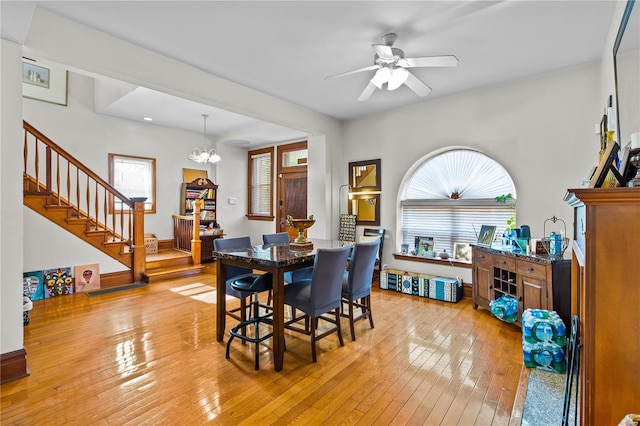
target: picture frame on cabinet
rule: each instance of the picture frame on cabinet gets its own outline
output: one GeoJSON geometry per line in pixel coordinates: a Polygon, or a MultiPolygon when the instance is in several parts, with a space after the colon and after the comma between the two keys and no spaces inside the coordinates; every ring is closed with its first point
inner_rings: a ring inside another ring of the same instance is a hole
{"type": "Polygon", "coordinates": [[[492,245],[494,238],[496,230],[496,226],[486,225],[482,225],[478,236],[477,245],[488,247],[492,245]]]}
{"type": "Polygon", "coordinates": [[[612,171],[619,183],[622,179],[622,177],[614,165],[614,161],[619,150],[619,145],[615,142],[610,142],[600,159],[599,164],[591,179],[589,188],[601,188],[609,171],[612,171]]]}

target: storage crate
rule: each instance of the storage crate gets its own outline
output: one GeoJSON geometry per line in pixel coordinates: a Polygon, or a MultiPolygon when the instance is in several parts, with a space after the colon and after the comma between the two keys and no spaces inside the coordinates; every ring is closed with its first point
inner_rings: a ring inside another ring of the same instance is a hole
{"type": "Polygon", "coordinates": [[[435,278],[430,279],[429,286],[429,298],[457,303],[457,302],[461,300],[463,296],[463,287],[461,282],[454,278],[435,277],[435,278]]]}
{"type": "Polygon", "coordinates": [[[157,253],[158,251],[158,238],[153,234],[144,234],[144,244],[146,249],[146,253],[157,253]]]}
{"type": "Polygon", "coordinates": [[[432,275],[422,274],[396,270],[388,269],[380,272],[379,285],[381,289],[391,290],[422,297],[428,297],[433,299],[451,302],[457,302],[461,300],[463,296],[463,287],[462,282],[454,278],[437,277],[432,275]]]}

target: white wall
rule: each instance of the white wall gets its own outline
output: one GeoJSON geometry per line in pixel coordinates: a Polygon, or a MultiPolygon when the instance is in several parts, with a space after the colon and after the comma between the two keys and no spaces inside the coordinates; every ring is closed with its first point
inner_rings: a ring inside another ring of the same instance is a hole
{"type": "Polygon", "coordinates": [[[396,234],[397,214],[401,197],[400,186],[407,170],[428,153],[440,148],[453,145],[466,146],[480,150],[504,166],[515,182],[517,194],[517,225],[528,224],[534,237],[542,236],[544,220],[555,215],[564,220],[570,235],[572,220],[572,210],[563,200],[567,188],[578,187],[592,165],[596,165],[599,139],[594,133],[594,124],[598,122],[601,112],[599,105],[599,64],[590,64],[528,79],[422,103],[350,122],[345,125],[345,156],[340,167],[347,169],[349,161],[382,158],[381,226],[387,230],[383,260],[390,268],[462,277],[467,283],[471,279],[469,270],[415,262],[397,261],[392,258],[393,251],[399,251],[400,239],[396,234]]]}
{"type": "Polygon", "coordinates": [[[22,153],[20,141],[22,140],[22,110],[21,106],[22,92],[21,73],[22,69],[21,46],[4,40],[0,40],[0,194],[0,300],[2,304],[0,311],[0,353],[4,354],[23,348],[22,298],[23,222],[22,216],[21,189],[22,172],[21,163],[22,153]]]}

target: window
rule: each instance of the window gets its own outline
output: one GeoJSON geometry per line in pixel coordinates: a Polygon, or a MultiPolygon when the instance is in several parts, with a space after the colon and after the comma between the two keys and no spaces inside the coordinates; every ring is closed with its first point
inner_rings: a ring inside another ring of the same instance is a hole
{"type": "Polygon", "coordinates": [[[249,173],[248,182],[249,189],[248,206],[248,218],[256,220],[273,220],[273,196],[272,185],[273,179],[272,175],[273,165],[273,157],[274,149],[271,147],[262,149],[249,151],[248,154],[249,173]]]}
{"type": "Polygon", "coordinates": [[[415,167],[405,179],[401,202],[401,221],[402,243],[414,247],[416,237],[433,237],[435,251],[440,252],[445,249],[452,254],[454,243],[476,243],[479,230],[482,225],[495,225],[500,233],[506,228],[508,219],[515,216],[515,204],[507,203],[503,204],[496,202],[496,197],[511,193],[515,203],[515,188],[507,171],[499,164],[485,155],[472,149],[458,148],[430,155],[415,167]]]}
{"type": "MultiPolygon", "coordinates": [[[[146,197],[145,206],[145,213],[156,213],[155,177],[155,166],[156,162],[155,158],[151,158],[131,156],[109,153],[109,183],[128,198],[139,197],[146,197]]],[[[116,212],[122,210],[121,202],[116,198],[114,208],[116,212]]]]}

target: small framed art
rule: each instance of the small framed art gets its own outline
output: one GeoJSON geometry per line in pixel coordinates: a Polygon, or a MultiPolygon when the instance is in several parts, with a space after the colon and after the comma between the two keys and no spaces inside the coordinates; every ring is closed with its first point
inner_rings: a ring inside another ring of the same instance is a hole
{"type": "Polygon", "coordinates": [[[60,69],[43,64],[27,58],[23,58],[22,84],[24,97],[35,99],[65,106],[67,105],[67,91],[68,73],[66,70],[60,69]]]}
{"type": "Polygon", "coordinates": [[[496,229],[496,226],[482,225],[477,241],[477,245],[487,246],[491,246],[493,241],[496,229]]]}
{"type": "Polygon", "coordinates": [[[434,257],[434,238],[425,236],[415,236],[415,251],[416,255],[421,256],[434,257]]]}
{"type": "Polygon", "coordinates": [[[465,243],[454,243],[454,259],[467,262],[471,262],[471,248],[469,244],[465,243]]]}

